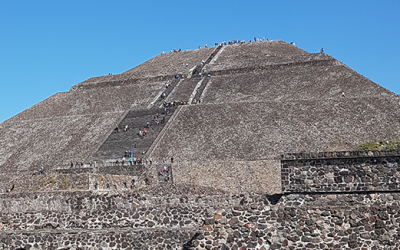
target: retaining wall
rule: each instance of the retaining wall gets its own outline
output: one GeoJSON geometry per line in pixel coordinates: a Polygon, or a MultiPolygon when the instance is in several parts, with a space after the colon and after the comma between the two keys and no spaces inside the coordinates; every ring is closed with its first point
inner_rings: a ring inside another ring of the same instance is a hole
{"type": "MultiPolygon", "coordinates": [[[[86,249],[148,249],[288,249],[363,249],[398,249],[400,236],[398,229],[400,218],[400,197],[398,193],[373,193],[360,194],[326,194],[320,195],[298,194],[284,195],[274,206],[265,195],[256,195],[189,197],[158,198],[142,196],[94,196],[90,193],[70,194],[70,199],[47,199],[43,197],[36,198],[47,204],[42,207],[38,201],[39,210],[33,211],[2,213],[2,230],[0,236],[0,246],[4,249],[13,249],[20,247],[35,246],[40,249],[69,249],[76,246],[86,249]],[[22,228],[26,224],[30,224],[31,228],[22,228]]],[[[30,200],[24,197],[24,201],[30,200]]]]}
{"type": "MultiPolygon", "coordinates": [[[[187,184],[164,185],[157,187],[145,187],[140,190],[105,192],[101,191],[69,192],[11,193],[0,195],[0,247],[4,249],[175,249],[230,249],[235,250],[256,249],[260,250],[277,249],[400,249],[400,190],[390,184],[395,182],[393,175],[397,176],[397,168],[400,155],[398,150],[380,151],[326,152],[319,153],[287,154],[282,156],[282,175],[275,176],[282,181],[282,193],[271,195],[263,193],[258,194],[254,193],[231,194],[213,189],[189,188],[187,184]],[[363,170],[366,176],[372,175],[380,184],[371,189],[358,188],[364,183],[359,175],[359,170],[363,170]],[[344,171],[348,172],[347,177],[352,177],[352,182],[344,182],[355,189],[344,190],[334,181],[344,171]],[[324,181],[327,177],[314,170],[320,164],[319,170],[333,175],[334,182],[324,181]],[[310,186],[306,181],[298,183],[298,175],[303,175],[306,180],[312,180],[314,184],[310,186]]],[[[175,176],[176,172],[176,163],[172,163],[175,176]]],[[[214,173],[202,173],[206,176],[214,173]]]]}
{"type": "Polygon", "coordinates": [[[373,190],[380,191],[388,191],[399,190],[400,184],[400,154],[399,150],[388,150],[386,151],[371,151],[333,152],[329,152],[317,154],[290,154],[283,156],[282,165],[282,186],[284,192],[330,192],[369,191],[373,190]]]}

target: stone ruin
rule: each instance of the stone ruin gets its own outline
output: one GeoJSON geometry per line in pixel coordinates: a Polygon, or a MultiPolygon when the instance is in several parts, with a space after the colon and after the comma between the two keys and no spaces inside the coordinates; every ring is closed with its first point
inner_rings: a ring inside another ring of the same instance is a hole
{"type": "Polygon", "coordinates": [[[58,93],[0,124],[1,208],[0,235],[0,249],[259,249],[399,249],[400,197],[400,150],[358,151],[358,145],[368,141],[387,141],[400,136],[400,97],[364,77],[325,53],[309,53],[284,41],[268,41],[206,48],[162,54],[124,73],[91,78],[72,87],[69,92],[58,93]]]}

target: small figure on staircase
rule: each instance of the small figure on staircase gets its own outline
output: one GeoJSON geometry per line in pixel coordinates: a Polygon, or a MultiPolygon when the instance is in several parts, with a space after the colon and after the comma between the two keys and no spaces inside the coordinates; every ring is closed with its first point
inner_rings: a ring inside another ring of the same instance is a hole
{"type": "Polygon", "coordinates": [[[10,192],[13,191],[14,187],[14,184],[13,184],[11,189],[7,189],[6,192],[10,192]]]}

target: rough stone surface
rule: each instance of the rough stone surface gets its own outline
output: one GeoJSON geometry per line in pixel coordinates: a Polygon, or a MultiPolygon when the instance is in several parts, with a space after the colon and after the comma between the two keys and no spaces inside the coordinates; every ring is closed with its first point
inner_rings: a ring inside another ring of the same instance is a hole
{"type": "Polygon", "coordinates": [[[400,159],[398,150],[389,150],[385,151],[379,151],[326,152],[310,154],[294,154],[282,156],[282,184],[284,192],[314,192],[369,191],[391,191],[399,189],[400,181],[399,165],[400,159]]]}
{"type": "Polygon", "coordinates": [[[358,144],[374,140],[387,141],[400,136],[400,97],[365,78],[325,53],[311,54],[293,45],[280,41],[268,41],[162,54],[122,74],[95,77],[73,86],[69,92],[58,93],[0,124],[0,249],[226,249],[291,249],[399,249],[400,198],[399,193],[399,150],[358,151],[358,144]],[[142,160],[136,164],[131,164],[125,150],[142,160]],[[145,127],[149,131],[145,137],[140,137],[137,132],[145,127]],[[156,124],[158,115],[164,118],[163,124],[156,124]],[[130,129],[121,132],[127,124],[130,129]]]}
{"type": "Polygon", "coordinates": [[[161,248],[171,244],[172,249],[179,249],[190,246],[196,249],[205,249],[215,246],[233,249],[245,246],[249,249],[273,248],[288,249],[307,247],[329,248],[337,245],[341,248],[370,247],[379,245],[394,249],[399,246],[398,217],[400,213],[399,204],[400,197],[394,193],[375,194],[338,194],[335,200],[331,200],[325,195],[291,194],[283,196],[276,205],[270,204],[266,196],[254,194],[226,196],[222,195],[198,197],[181,195],[165,197],[157,197],[135,194],[100,195],[89,192],[77,192],[73,193],[50,193],[42,195],[24,194],[1,197],[1,233],[0,246],[6,249],[18,246],[36,245],[39,249],[59,249],[76,246],[86,249],[96,249],[100,247],[107,249],[121,249],[123,244],[134,249],[161,248]],[[241,216],[234,215],[234,211],[242,211],[241,216]],[[325,212],[320,214],[317,210],[325,212]]]}

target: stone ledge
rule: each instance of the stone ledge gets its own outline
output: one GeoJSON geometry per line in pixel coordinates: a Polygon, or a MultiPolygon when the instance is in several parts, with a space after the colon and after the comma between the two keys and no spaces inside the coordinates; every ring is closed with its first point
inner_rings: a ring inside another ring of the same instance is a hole
{"type": "Polygon", "coordinates": [[[336,151],[318,152],[296,153],[287,153],[281,155],[281,161],[294,161],[304,159],[308,160],[327,159],[339,159],[344,158],[342,159],[360,158],[381,157],[396,156],[400,156],[400,149],[393,149],[389,150],[376,150],[362,151],[364,150],[356,151],[336,151]]]}

